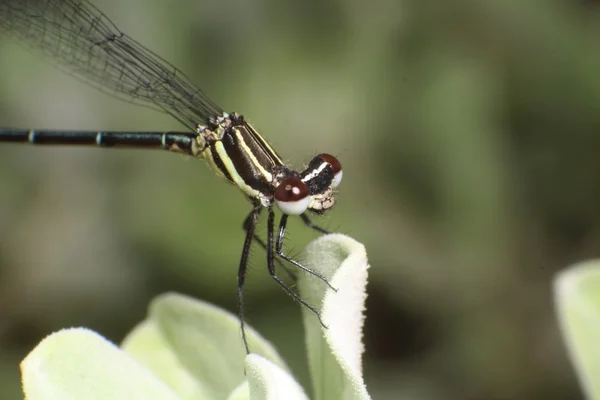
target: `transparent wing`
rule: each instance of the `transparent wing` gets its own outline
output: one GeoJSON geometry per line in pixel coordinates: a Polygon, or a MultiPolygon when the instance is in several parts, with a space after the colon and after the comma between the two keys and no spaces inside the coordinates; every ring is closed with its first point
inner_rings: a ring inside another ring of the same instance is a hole
{"type": "Polygon", "coordinates": [[[181,71],[122,32],[101,12],[87,1],[64,0],[0,0],[0,35],[22,39],[25,46],[39,49],[62,69],[98,89],[124,100],[168,113],[190,129],[195,130],[197,124],[206,124],[216,116],[220,116],[223,112],[201,89],[193,84],[181,71]]]}

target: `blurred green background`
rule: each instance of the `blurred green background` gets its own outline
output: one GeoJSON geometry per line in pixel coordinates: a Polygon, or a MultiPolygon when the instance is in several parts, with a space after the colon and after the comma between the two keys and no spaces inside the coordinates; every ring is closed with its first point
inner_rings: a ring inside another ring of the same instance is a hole
{"type": "MultiPolygon", "coordinates": [[[[339,156],[345,171],[335,210],[317,221],[328,229],[350,235],[366,245],[371,265],[365,336],[364,370],[367,386],[374,399],[577,399],[582,397],[558,333],[551,297],[551,276],[572,262],[600,255],[600,3],[592,0],[509,0],[495,1],[343,0],[331,1],[251,0],[98,0],[94,2],[123,30],[183,70],[226,110],[243,113],[292,165],[300,168],[320,151],[339,156]]],[[[218,179],[202,162],[158,151],[45,148],[4,144],[0,150],[0,397],[20,399],[18,362],[44,336],[63,327],[85,325],[118,342],[144,315],[147,302],[157,294],[173,289],[236,310],[236,271],[243,238],[241,223],[250,207],[236,189],[218,179]]],[[[0,38],[0,126],[114,130],[176,130],[182,127],[168,116],[114,100],[65,75],[5,35],[0,38]]],[[[263,250],[255,248],[246,291],[247,319],[278,347],[304,385],[308,383],[299,308],[267,275],[263,250]]],[[[296,255],[316,235],[296,222],[290,226],[286,250],[296,255]]]]}

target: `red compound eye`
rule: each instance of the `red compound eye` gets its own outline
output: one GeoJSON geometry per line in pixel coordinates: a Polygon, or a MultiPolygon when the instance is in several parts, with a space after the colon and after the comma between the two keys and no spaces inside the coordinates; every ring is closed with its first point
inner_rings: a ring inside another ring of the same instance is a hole
{"type": "Polygon", "coordinates": [[[332,187],[337,187],[341,182],[343,174],[342,168],[341,164],[337,158],[329,154],[323,153],[318,156],[330,165],[334,173],[334,178],[332,182],[332,187]]]}
{"type": "Polygon", "coordinates": [[[275,202],[282,212],[288,215],[300,215],[306,210],[310,202],[309,189],[307,185],[299,178],[291,177],[283,180],[276,189],[274,194],[275,202]]]}

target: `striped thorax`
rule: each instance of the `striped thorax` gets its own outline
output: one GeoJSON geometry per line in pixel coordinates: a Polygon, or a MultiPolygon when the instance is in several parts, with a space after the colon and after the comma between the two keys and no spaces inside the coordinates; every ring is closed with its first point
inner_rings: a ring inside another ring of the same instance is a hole
{"type": "Polygon", "coordinates": [[[198,126],[198,135],[192,150],[194,156],[202,158],[219,174],[236,186],[252,201],[257,200],[265,207],[271,207],[274,201],[285,214],[298,215],[307,210],[322,213],[334,206],[333,189],[341,182],[342,170],[340,162],[334,157],[328,154],[321,154],[313,158],[306,169],[301,172],[293,171],[285,165],[279,156],[260,134],[237,113],[231,113],[215,118],[211,127],[198,126]]]}

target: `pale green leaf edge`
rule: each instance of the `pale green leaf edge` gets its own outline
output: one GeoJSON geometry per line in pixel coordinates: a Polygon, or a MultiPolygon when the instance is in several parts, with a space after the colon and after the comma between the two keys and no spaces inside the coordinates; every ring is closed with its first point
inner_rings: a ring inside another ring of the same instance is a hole
{"type": "Polygon", "coordinates": [[[256,354],[250,354],[245,358],[246,371],[250,396],[250,400],[309,400],[305,393],[303,388],[299,385],[289,373],[269,360],[256,354]]]}
{"type": "Polygon", "coordinates": [[[84,328],[70,328],[51,334],[40,342],[21,363],[23,391],[27,400],[60,400],[81,399],[92,400],[119,399],[142,400],[181,400],[169,387],[143,366],[116,346],[91,330],[84,328]]]}
{"type": "Polygon", "coordinates": [[[575,265],[559,273],[556,277],[554,283],[554,292],[557,314],[562,335],[565,341],[568,352],[588,399],[600,399],[600,349],[598,342],[600,335],[600,260],[589,260],[575,265]]]}
{"type": "Polygon", "coordinates": [[[212,390],[190,373],[180,361],[174,351],[166,341],[156,321],[150,319],[146,319],[135,327],[127,336],[121,344],[121,348],[150,370],[177,393],[184,400],[193,400],[212,399],[212,390]]]}
{"type": "Polygon", "coordinates": [[[227,398],[227,400],[249,400],[250,398],[250,394],[248,382],[246,379],[245,381],[241,383],[238,387],[233,390],[227,398]]]}

